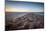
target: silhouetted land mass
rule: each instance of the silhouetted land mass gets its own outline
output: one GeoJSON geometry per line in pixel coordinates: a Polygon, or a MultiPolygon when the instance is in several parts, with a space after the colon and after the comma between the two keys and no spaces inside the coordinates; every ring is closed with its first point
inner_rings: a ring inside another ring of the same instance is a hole
{"type": "Polygon", "coordinates": [[[44,16],[40,15],[37,15],[33,13],[29,13],[25,15],[20,17],[11,19],[10,21],[8,20],[6,20],[6,29],[9,30],[17,30],[30,29],[37,29],[44,28],[44,16]]]}

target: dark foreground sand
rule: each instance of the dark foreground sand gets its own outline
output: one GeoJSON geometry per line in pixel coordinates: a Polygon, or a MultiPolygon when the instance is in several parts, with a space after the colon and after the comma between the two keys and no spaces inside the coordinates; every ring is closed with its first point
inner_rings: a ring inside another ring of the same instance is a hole
{"type": "Polygon", "coordinates": [[[6,18],[6,22],[5,25],[6,23],[5,28],[7,30],[17,30],[30,29],[39,29],[44,28],[44,15],[37,15],[34,13],[29,13],[25,15],[20,17],[11,19],[12,20],[7,20],[7,15],[6,18]]]}

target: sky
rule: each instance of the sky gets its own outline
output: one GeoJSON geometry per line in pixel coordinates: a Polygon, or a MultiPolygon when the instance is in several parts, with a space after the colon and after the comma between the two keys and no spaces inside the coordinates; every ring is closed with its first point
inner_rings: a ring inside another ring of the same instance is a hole
{"type": "Polygon", "coordinates": [[[29,2],[19,1],[6,1],[6,12],[43,12],[44,10],[44,3],[33,2],[29,2]]]}
{"type": "Polygon", "coordinates": [[[42,2],[43,4],[44,0],[7,0],[10,1],[23,1],[34,2],[42,2]]]}

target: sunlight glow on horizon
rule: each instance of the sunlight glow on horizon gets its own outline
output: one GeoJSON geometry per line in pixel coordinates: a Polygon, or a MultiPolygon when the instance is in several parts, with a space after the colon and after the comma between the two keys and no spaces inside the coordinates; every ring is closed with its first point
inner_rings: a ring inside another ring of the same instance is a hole
{"type": "Polygon", "coordinates": [[[30,10],[21,9],[11,8],[6,8],[6,12],[31,12],[33,10],[28,11],[30,10]]]}
{"type": "Polygon", "coordinates": [[[6,12],[42,12],[42,10],[40,11],[35,11],[31,10],[21,9],[9,7],[10,8],[6,8],[6,12]]]}

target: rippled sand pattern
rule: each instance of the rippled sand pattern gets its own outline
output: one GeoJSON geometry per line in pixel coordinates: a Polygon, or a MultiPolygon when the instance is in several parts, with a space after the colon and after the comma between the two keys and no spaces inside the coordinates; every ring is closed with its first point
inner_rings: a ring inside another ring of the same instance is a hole
{"type": "Polygon", "coordinates": [[[6,21],[6,29],[11,30],[16,30],[29,29],[35,29],[44,28],[44,16],[41,15],[37,15],[33,13],[28,13],[30,14],[25,15],[15,19],[16,18],[11,19],[11,21],[6,21]]]}

